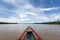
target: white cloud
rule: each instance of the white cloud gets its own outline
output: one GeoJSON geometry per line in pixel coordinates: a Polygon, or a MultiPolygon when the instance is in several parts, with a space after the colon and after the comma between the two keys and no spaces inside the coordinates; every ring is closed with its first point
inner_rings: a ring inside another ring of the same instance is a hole
{"type": "Polygon", "coordinates": [[[25,12],[25,14],[36,16],[39,14],[32,12],[25,12]]]}
{"type": "Polygon", "coordinates": [[[57,9],[60,8],[60,7],[51,7],[51,8],[35,8],[32,5],[28,3],[28,0],[3,0],[4,2],[6,2],[6,3],[11,3],[19,8],[17,10],[20,10],[21,11],[21,10],[24,10],[24,9],[27,10],[27,9],[30,9],[30,11],[32,10],[32,11],[38,11],[39,12],[39,11],[51,11],[51,10],[56,10],[57,9]],[[22,9],[20,10],[20,9],[22,9]]]}
{"type": "Polygon", "coordinates": [[[22,8],[27,9],[34,9],[34,7],[30,4],[29,3],[23,6],[25,7],[22,8]]]}
{"type": "Polygon", "coordinates": [[[32,20],[28,18],[24,18],[20,20],[27,21],[32,20]]]}
{"type": "Polygon", "coordinates": [[[33,12],[29,11],[25,11],[23,10],[21,11],[17,10],[16,13],[20,18],[25,18],[29,16],[29,15],[34,16],[38,16],[38,13],[33,12]]]}
{"type": "Polygon", "coordinates": [[[0,18],[0,21],[3,22],[19,22],[21,20],[16,19],[18,18],[12,17],[10,18],[0,18]]]}
{"type": "Polygon", "coordinates": [[[50,18],[53,20],[60,20],[60,14],[56,13],[58,14],[54,13],[52,14],[51,14],[50,18]]]}
{"type": "Polygon", "coordinates": [[[7,3],[11,4],[17,7],[21,7],[28,3],[27,0],[1,0],[7,3]]]}
{"type": "Polygon", "coordinates": [[[55,10],[60,8],[60,7],[53,7],[49,8],[42,8],[39,10],[44,11],[50,11],[55,10]]]}
{"type": "Polygon", "coordinates": [[[34,18],[37,20],[42,20],[47,21],[51,19],[44,14],[44,13],[45,12],[41,13],[37,16],[34,18]]]}
{"type": "Polygon", "coordinates": [[[7,22],[18,23],[24,23],[24,21],[28,21],[32,19],[26,18],[18,18],[14,17],[6,18],[1,18],[0,16],[0,22],[7,22]]]}
{"type": "Polygon", "coordinates": [[[20,12],[19,17],[21,18],[25,18],[29,15],[25,14],[25,12],[20,12]]]}
{"type": "Polygon", "coordinates": [[[12,3],[12,4],[16,2],[16,0],[3,0],[3,1],[8,3],[12,3]]]}
{"type": "Polygon", "coordinates": [[[49,20],[50,21],[50,20],[56,20],[59,19],[60,17],[59,15],[56,15],[56,14],[52,14],[50,18],[44,14],[43,14],[44,13],[44,11],[52,11],[52,10],[56,10],[59,9],[60,7],[51,7],[51,8],[35,8],[31,4],[29,4],[27,0],[3,0],[4,2],[6,2],[6,3],[10,3],[14,5],[18,8],[13,10],[8,10],[6,8],[0,6],[0,9],[1,11],[12,12],[12,13],[15,13],[18,16],[18,18],[15,18],[15,17],[10,17],[10,18],[0,18],[0,21],[19,22],[20,21],[20,22],[27,21],[27,20],[33,20],[29,18],[30,16],[35,16],[31,18],[36,19],[36,20],[49,20]],[[29,16],[29,15],[31,15],[29,16]]]}

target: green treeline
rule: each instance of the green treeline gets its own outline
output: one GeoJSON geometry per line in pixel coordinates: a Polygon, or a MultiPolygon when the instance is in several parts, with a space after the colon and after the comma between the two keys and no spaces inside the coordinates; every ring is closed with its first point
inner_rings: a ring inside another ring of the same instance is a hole
{"type": "Polygon", "coordinates": [[[44,24],[60,24],[60,22],[43,22],[45,23],[41,23],[44,24]]]}
{"type": "Polygon", "coordinates": [[[36,24],[60,24],[60,21],[55,21],[53,22],[47,22],[37,23],[33,23],[36,24]]]}
{"type": "Polygon", "coordinates": [[[16,23],[12,23],[4,22],[0,22],[0,24],[18,24],[16,23]]]}

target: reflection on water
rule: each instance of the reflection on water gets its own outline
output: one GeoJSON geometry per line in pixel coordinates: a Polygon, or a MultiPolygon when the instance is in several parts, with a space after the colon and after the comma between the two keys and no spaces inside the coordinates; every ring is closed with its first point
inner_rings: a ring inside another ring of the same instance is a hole
{"type": "Polygon", "coordinates": [[[28,26],[31,26],[38,34],[43,40],[60,40],[60,25],[53,25],[41,24],[2,24],[4,25],[0,25],[0,40],[17,40],[18,38],[28,26]]]}

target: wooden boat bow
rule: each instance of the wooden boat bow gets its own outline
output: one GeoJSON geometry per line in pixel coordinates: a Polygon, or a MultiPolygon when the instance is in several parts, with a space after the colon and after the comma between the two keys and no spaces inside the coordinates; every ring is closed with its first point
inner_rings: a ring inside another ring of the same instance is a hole
{"type": "Polygon", "coordinates": [[[29,26],[22,34],[18,39],[19,40],[42,40],[36,32],[29,26]]]}

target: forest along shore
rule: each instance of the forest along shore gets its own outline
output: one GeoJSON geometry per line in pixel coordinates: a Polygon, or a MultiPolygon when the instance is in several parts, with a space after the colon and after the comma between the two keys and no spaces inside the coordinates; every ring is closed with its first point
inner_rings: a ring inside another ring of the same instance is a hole
{"type": "Polygon", "coordinates": [[[12,23],[8,22],[0,22],[0,24],[17,24],[19,23],[14,23],[10,22],[12,23]]]}

